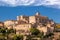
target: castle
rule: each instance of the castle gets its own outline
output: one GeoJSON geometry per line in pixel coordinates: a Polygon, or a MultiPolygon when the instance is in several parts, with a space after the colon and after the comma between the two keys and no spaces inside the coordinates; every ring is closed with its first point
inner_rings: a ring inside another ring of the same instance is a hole
{"type": "Polygon", "coordinates": [[[44,35],[49,34],[51,32],[52,33],[54,31],[55,23],[54,21],[49,19],[49,18],[45,16],[41,16],[39,12],[38,12],[33,16],[24,16],[26,15],[17,16],[17,20],[8,20],[4,22],[4,26],[8,28],[9,30],[11,28],[16,29],[16,34],[20,34],[27,35],[30,33],[29,29],[33,27],[34,28],[36,28],[42,32],[44,32],[44,35]]]}

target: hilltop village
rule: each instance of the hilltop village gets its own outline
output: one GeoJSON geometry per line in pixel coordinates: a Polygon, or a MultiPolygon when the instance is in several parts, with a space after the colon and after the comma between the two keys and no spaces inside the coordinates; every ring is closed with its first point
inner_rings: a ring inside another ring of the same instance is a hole
{"type": "Polygon", "coordinates": [[[29,34],[29,29],[33,27],[37,28],[38,29],[42,32],[44,32],[44,35],[49,34],[47,33],[53,32],[54,28],[55,24],[54,26],[55,23],[51,20],[47,19],[49,18],[45,16],[41,16],[38,12],[33,16],[26,16],[20,15],[22,16],[17,16],[17,20],[8,20],[4,22],[5,28],[6,26],[9,30],[11,28],[16,29],[16,34],[21,34],[19,33],[24,34],[29,34]]]}
{"type": "MultiPolygon", "coordinates": [[[[26,15],[17,16],[17,19],[15,20],[9,20],[2,22],[0,22],[0,28],[1,28],[14,29],[15,31],[16,36],[17,35],[21,34],[19,35],[25,35],[23,36],[27,35],[31,35],[32,34],[30,30],[30,28],[35,28],[39,30],[39,32],[41,32],[42,33],[43,31],[43,35],[47,35],[51,33],[54,33],[55,27],[56,25],[54,21],[49,19],[49,18],[45,16],[41,16],[39,12],[36,12],[36,14],[32,16],[24,16],[26,15]]],[[[25,36],[24,39],[25,40],[26,40],[25,36]]],[[[51,39],[51,38],[50,37],[50,39],[51,39]]],[[[10,38],[10,40],[11,40],[11,39],[10,38]]],[[[32,39],[31,38],[31,40],[32,40],[32,39]]],[[[40,40],[40,39],[39,38],[39,40],[40,40]]]]}

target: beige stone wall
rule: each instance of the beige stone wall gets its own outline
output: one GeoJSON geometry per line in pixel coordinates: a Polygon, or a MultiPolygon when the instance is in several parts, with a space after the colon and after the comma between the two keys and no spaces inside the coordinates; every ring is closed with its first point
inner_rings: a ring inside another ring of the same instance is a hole
{"type": "Polygon", "coordinates": [[[51,24],[47,24],[47,26],[39,25],[37,26],[37,30],[38,29],[42,32],[44,32],[44,35],[51,33],[53,33],[54,29],[54,26],[51,26],[51,24]]]}
{"type": "Polygon", "coordinates": [[[23,33],[28,33],[30,28],[33,26],[30,24],[20,24],[15,26],[14,25],[14,29],[16,29],[16,33],[18,34],[21,33],[25,34],[23,33]]]}
{"type": "Polygon", "coordinates": [[[17,30],[29,30],[30,27],[31,29],[31,24],[18,24],[20,25],[16,25],[14,28],[17,30]]]}
{"type": "Polygon", "coordinates": [[[5,27],[13,26],[15,23],[15,21],[9,20],[7,21],[5,21],[4,24],[5,27]]]}
{"type": "Polygon", "coordinates": [[[40,31],[40,32],[44,32],[44,34],[45,36],[48,30],[47,29],[47,27],[38,25],[37,29],[41,30],[40,31]]]}
{"type": "Polygon", "coordinates": [[[30,16],[29,19],[29,23],[34,23],[32,24],[36,23],[36,19],[35,16],[30,16]]]}
{"type": "Polygon", "coordinates": [[[55,26],[54,22],[50,22],[52,23],[47,23],[47,26],[50,30],[50,32],[53,32],[55,28],[55,26]]]}
{"type": "Polygon", "coordinates": [[[29,22],[29,17],[28,16],[24,16],[20,15],[22,16],[17,16],[17,21],[23,21],[27,23],[29,22]]]}

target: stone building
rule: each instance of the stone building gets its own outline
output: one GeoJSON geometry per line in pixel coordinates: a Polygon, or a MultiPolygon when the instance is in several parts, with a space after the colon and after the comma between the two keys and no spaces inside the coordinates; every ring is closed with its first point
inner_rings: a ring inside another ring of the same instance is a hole
{"type": "Polygon", "coordinates": [[[29,16],[29,23],[46,23],[48,21],[48,17],[44,16],[42,16],[37,12],[35,16],[29,16]]]}
{"type": "Polygon", "coordinates": [[[17,21],[15,20],[7,20],[4,22],[4,26],[9,29],[16,25],[17,23],[17,21]]]}
{"type": "Polygon", "coordinates": [[[28,30],[33,26],[30,24],[19,24],[15,26],[14,25],[14,29],[16,29],[16,34],[24,34],[29,35],[27,34],[31,31],[28,30]]]}
{"type": "Polygon", "coordinates": [[[34,27],[38,29],[42,32],[44,32],[44,35],[49,34],[51,32],[53,32],[55,24],[54,22],[47,17],[45,16],[41,16],[39,12],[38,12],[33,16],[24,16],[26,15],[22,16],[24,15],[18,16],[17,15],[17,20],[13,20],[5,21],[4,24],[7,28],[11,28],[16,29],[16,34],[25,34],[29,33],[29,29],[32,27],[34,27]]]}
{"type": "Polygon", "coordinates": [[[49,34],[47,33],[53,32],[54,28],[54,25],[55,23],[47,17],[45,16],[41,16],[39,12],[38,12],[33,16],[19,16],[17,17],[17,21],[19,21],[18,24],[19,24],[22,26],[23,25],[23,27],[20,27],[23,29],[24,28],[24,24],[26,24],[26,29],[25,30],[28,28],[29,29],[27,25],[30,24],[32,24],[30,28],[33,27],[37,28],[38,29],[42,32],[44,32],[44,34],[49,34]],[[21,24],[22,24],[22,25],[21,25],[21,24]]]}
{"type": "Polygon", "coordinates": [[[20,15],[22,16],[17,16],[17,20],[19,24],[29,23],[29,18],[30,17],[26,16],[20,15]]]}
{"type": "Polygon", "coordinates": [[[36,23],[36,19],[35,16],[30,16],[29,19],[29,23],[33,24],[36,23]]]}

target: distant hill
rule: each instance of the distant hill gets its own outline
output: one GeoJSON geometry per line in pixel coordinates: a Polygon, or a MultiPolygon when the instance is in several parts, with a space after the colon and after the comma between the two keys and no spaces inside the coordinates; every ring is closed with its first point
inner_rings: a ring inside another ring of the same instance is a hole
{"type": "Polygon", "coordinates": [[[60,32],[60,24],[57,23],[55,29],[56,32],[60,32]]]}
{"type": "Polygon", "coordinates": [[[56,28],[60,29],[60,24],[56,24],[56,28]]]}

